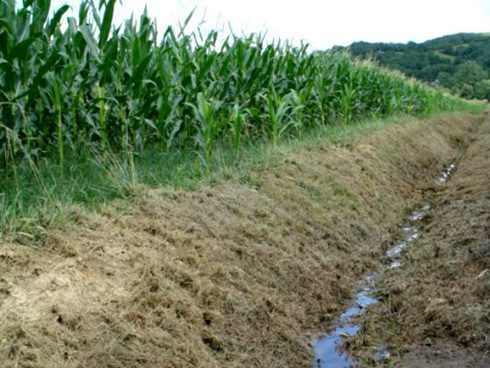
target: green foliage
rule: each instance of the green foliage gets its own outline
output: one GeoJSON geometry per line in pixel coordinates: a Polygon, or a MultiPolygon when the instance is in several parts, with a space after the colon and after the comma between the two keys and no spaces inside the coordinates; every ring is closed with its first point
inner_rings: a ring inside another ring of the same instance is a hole
{"type": "Polygon", "coordinates": [[[167,152],[192,150],[206,168],[217,144],[231,144],[237,156],[245,140],[269,139],[275,145],[281,138],[299,135],[303,130],[316,125],[324,126],[339,121],[348,124],[363,118],[401,113],[424,114],[432,111],[457,108],[461,102],[399,75],[381,70],[367,63],[358,63],[341,53],[310,53],[306,46],[295,48],[286,43],[266,44],[262,36],[233,37],[221,42],[216,31],[203,36],[199,30],[194,33],[185,33],[190,17],[179,30],[169,28],[160,36],[155,25],[145,12],[138,21],[128,20],[123,27],[115,28],[112,23],[116,0],[82,1],[78,18],[66,18],[66,27],[61,26],[67,7],[63,6],[50,18],[50,0],[25,1],[17,9],[14,0],[0,0],[0,148],[4,154],[0,159],[0,172],[13,176],[14,163],[25,158],[37,162],[45,158],[57,158],[61,172],[66,164],[65,157],[75,155],[79,152],[142,152],[156,147],[167,152]]]}
{"type": "Polygon", "coordinates": [[[294,123],[291,112],[292,107],[291,104],[291,96],[287,95],[283,97],[278,95],[278,93],[273,88],[266,97],[267,111],[267,116],[269,117],[269,121],[267,125],[268,131],[268,135],[271,140],[273,145],[277,145],[278,141],[294,123]]]}
{"type": "Polygon", "coordinates": [[[468,61],[459,65],[454,75],[453,85],[452,88],[455,92],[459,92],[460,95],[466,98],[477,98],[481,97],[485,98],[485,91],[476,90],[477,88],[481,88],[483,82],[484,84],[486,80],[490,81],[488,74],[479,64],[474,61],[468,61]]]}
{"type": "Polygon", "coordinates": [[[202,164],[206,168],[212,157],[214,146],[221,128],[221,124],[215,118],[215,108],[212,102],[207,101],[202,92],[199,92],[197,96],[197,105],[190,103],[188,104],[193,108],[195,118],[198,123],[197,129],[196,140],[200,150],[199,154],[202,164]]]}
{"type": "Polygon", "coordinates": [[[475,97],[479,99],[485,99],[489,101],[490,101],[490,79],[486,79],[488,80],[483,80],[476,83],[474,87],[474,89],[475,97]]]}
{"type": "MultiPolygon", "coordinates": [[[[407,44],[374,43],[358,42],[354,43],[348,48],[353,56],[363,58],[373,58],[382,65],[399,70],[409,76],[429,82],[441,85],[462,96],[468,98],[488,99],[488,95],[482,91],[482,81],[490,80],[490,34],[472,34],[462,33],[439,38],[418,44],[411,42],[407,44]]],[[[345,49],[336,46],[337,51],[345,49]]]]}
{"type": "Polygon", "coordinates": [[[232,142],[232,147],[235,154],[236,158],[239,158],[241,150],[242,144],[242,137],[244,133],[244,129],[246,128],[246,122],[248,111],[243,110],[238,104],[235,104],[230,119],[230,127],[232,142]]]}

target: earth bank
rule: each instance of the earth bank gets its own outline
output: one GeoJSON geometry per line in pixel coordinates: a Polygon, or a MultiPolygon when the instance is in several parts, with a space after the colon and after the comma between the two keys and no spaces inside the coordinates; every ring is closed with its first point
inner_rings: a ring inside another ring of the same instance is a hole
{"type": "Polygon", "coordinates": [[[390,126],[345,145],[323,144],[314,149],[299,149],[289,154],[278,164],[259,167],[244,180],[231,180],[192,192],[170,189],[148,190],[136,197],[123,213],[116,204],[101,214],[81,214],[70,228],[51,232],[39,248],[0,243],[0,359],[6,367],[309,367],[312,361],[311,340],[320,333],[328,331],[330,322],[339,314],[358,280],[371,268],[390,242],[407,210],[422,199],[423,191],[446,164],[456,158],[476,132],[483,118],[466,115],[448,115],[434,119],[390,126]]]}
{"type": "Polygon", "coordinates": [[[364,357],[369,357],[380,346],[388,346],[392,354],[392,361],[405,368],[456,367],[481,368],[490,366],[490,149],[490,115],[486,119],[457,164],[458,170],[445,186],[427,186],[424,196],[433,205],[422,225],[422,237],[407,249],[402,267],[386,273],[380,282],[378,295],[382,302],[371,308],[362,319],[362,332],[353,343],[354,350],[361,351],[364,357]]]}

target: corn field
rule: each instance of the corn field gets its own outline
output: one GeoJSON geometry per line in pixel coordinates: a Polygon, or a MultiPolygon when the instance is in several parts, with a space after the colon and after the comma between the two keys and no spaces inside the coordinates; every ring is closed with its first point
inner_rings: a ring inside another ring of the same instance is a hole
{"type": "Polygon", "coordinates": [[[63,6],[52,14],[50,0],[24,0],[22,6],[16,6],[15,0],[0,0],[0,146],[3,153],[0,164],[3,168],[27,155],[35,159],[47,157],[57,160],[62,168],[67,154],[77,154],[82,150],[138,151],[150,146],[165,150],[193,149],[205,165],[210,159],[217,144],[224,144],[238,153],[246,140],[267,139],[274,145],[282,138],[297,135],[309,127],[333,124],[349,124],[362,118],[386,116],[397,113],[421,114],[454,108],[460,101],[395,73],[380,69],[370,64],[351,60],[348,55],[309,51],[306,46],[295,47],[283,42],[267,43],[261,35],[245,37],[230,36],[224,40],[216,31],[203,35],[199,30],[186,32],[189,17],[179,29],[169,28],[159,35],[155,23],[144,13],[138,21],[129,18],[121,27],[113,25],[113,16],[117,0],[82,1],[77,18],[65,16],[69,6],[63,6]]]}

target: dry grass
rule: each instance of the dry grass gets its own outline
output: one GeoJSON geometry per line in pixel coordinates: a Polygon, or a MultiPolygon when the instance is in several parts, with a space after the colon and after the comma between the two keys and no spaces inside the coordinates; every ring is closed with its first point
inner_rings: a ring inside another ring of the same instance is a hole
{"type": "Polygon", "coordinates": [[[165,189],[146,191],[121,213],[115,205],[100,214],[81,214],[73,227],[63,231],[53,231],[39,248],[0,244],[0,360],[3,367],[305,367],[310,365],[312,337],[329,328],[329,324],[349,297],[354,284],[373,264],[408,208],[420,199],[421,189],[445,163],[457,155],[458,147],[475,125],[475,118],[455,116],[387,128],[361,138],[350,146],[324,145],[314,149],[304,149],[291,153],[279,165],[258,167],[244,182],[229,181],[193,192],[165,189]]]}
{"type": "MultiPolygon", "coordinates": [[[[460,366],[489,366],[481,363],[482,358],[487,364],[490,358],[481,353],[490,350],[490,235],[490,120],[489,117],[473,137],[473,141],[458,165],[458,171],[445,187],[428,191],[434,205],[424,226],[422,239],[408,249],[404,266],[385,275],[380,286],[380,297],[385,301],[372,309],[363,320],[363,332],[356,340],[354,346],[364,350],[363,354],[371,355],[372,351],[381,345],[388,345],[396,360],[409,351],[425,352],[428,346],[457,346],[467,352],[458,352],[456,348],[445,356],[447,365],[457,366],[456,356],[461,356],[460,366]],[[464,365],[462,360],[474,359],[472,364],[464,365]],[[467,356],[472,350],[475,357],[467,356]]],[[[406,366],[414,366],[409,362],[421,354],[416,353],[407,358],[406,366]]],[[[426,367],[418,361],[420,367],[426,367]]],[[[439,348],[433,347],[434,352],[439,348]]]]}

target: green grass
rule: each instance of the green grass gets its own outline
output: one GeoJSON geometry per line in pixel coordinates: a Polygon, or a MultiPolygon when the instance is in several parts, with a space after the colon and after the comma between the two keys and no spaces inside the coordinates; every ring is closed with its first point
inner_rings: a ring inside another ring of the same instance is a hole
{"type": "Polygon", "coordinates": [[[290,138],[281,140],[275,145],[264,139],[251,142],[242,147],[240,158],[237,158],[235,151],[226,145],[218,145],[207,167],[203,168],[199,158],[193,151],[163,152],[157,148],[145,150],[143,153],[130,155],[126,153],[102,155],[96,152],[90,151],[77,156],[69,156],[65,158],[64,172],[60,174],[58,161],[44,159],[32,166],[25,163],[17,167],[17,177],[1,177],[0,187],[5,189],[0,195],[0,237],[23,243],[35,244],[52,228],[61,227],[72,221],[81,213],[88,211],[102,211],[110,202],[125,206],[130,203],[131,197],[147,188],[167,187],[194,190],[203,186],[208,186],[224,180],[235,180],[253,186],[249,176],[250,172],[267,169],[282,162],[289,152],[300,149],[314,149],[323,144],[352,145],[356,139],[364,134],[375,131],[391,124],[402,124],[414,119],[410,116],[402,115],[390,118],[369,120],[349,125],[338,124],[323,128],[315,127],[304,131],[302,138],[290,138]],[[117,198],[124,200],[114,202],[117,198]]]}
{"type": "Polygon", "coordinates": [[[432,113],[474,108],[472,104],[368,62],[355,61],[345,54],[310,52],[307,46],[294,47],[286,42],[266,43],[262,34],[245,37],[232,36],[222,43],[216,31],[203,35],[199,29],[187,33],[188,17],[179,29],[168,28],[160,35],[149,15],[143,13],[138,22],[130,18],[122,28],[114,28],[112,20],[117,0],[82,1],[78,18],[67,18],[67,27],[61,27],[67,7],[62,7],[50,18],[51,4],[50,0],[28,0],[17,6],[16,0],[0,0],[0,153],[0,236],[19,233],[23,239],[37,239],[48,229],[63,223],[79,211],[76,206],[94,210],[115,198],[130,196],[142,186],[151,187],[165,185],[187,188],[208,184],[220,178],[237,177],[261,160],[270,163],[284,147],[312,141],[319,136],[334,142],[377,125],[358,123],[374,116],[382,118],[402,114],[425,116],[432,113]]]}
{"type": "Polygon", "coordinates": [[[449,55],[447,54],[442,51],[435,51],[434,53],[443,59],[448,60],[451,62],[454,62],[456,58],[455,56],[449,55]]]}

